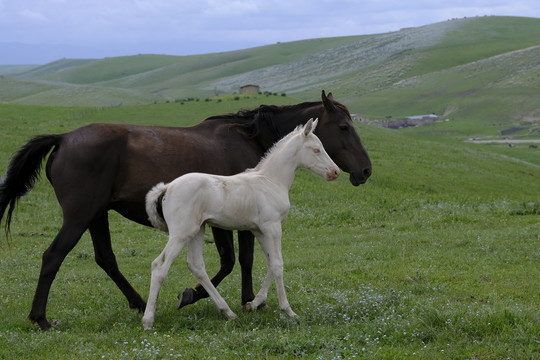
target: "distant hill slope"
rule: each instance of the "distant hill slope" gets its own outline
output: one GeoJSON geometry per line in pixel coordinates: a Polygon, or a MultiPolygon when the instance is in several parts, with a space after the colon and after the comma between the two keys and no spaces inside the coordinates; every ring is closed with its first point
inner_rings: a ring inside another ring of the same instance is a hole
{"type": "Polygon", "coordinates": [[[509,123],[526,121],[535,122],[540,118],[539,92],[540,84],[540,19],[511,17],[477,17],[449,21],[383,34],[309,40],[277,44],[238,51],[191,56],[142,55],[95,60],[65,59],[42,66],[16,71],[12,68],[0,80],[0,101],[25,104],[108,106],[174,100],[189,97],[207,97],[219,94],[237,92],[241,85],[256,84],[264,91],[292,94],[300,100],[315,100],[323,88],[334,92],[355,112],[368,117],[381,119],[428,113],[450,116],[457,120],[475,119],[490,125],[504,127],[509,123]]]}

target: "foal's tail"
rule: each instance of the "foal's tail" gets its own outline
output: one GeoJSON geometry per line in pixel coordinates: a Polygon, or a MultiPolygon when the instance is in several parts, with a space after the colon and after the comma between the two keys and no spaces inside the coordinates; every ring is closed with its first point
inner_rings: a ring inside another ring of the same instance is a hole
{"type": "Polygon", "coordinates": [[[150,221],[153,226],[165,232],[168,232],[168,227],[164,219],[162,209],[162,201],[167,189],[167,185],[162,182],[155,186],[150,190],[146,196],[146,200],[145,204],[147,213],[150,221]]]}
{"type": "Polygon", "coordinates": [[[52,148],[59,145],[61,140],[61,135],[40,135],[33,138],[16,153],[12,158],[4,175],[0,184],[0,222],[7,210],[7,215],[5,221],[5,228],[6,236],[9,236],[12,214],[18,200],[32,189],[39,178],[42,162],[52,148]]]}

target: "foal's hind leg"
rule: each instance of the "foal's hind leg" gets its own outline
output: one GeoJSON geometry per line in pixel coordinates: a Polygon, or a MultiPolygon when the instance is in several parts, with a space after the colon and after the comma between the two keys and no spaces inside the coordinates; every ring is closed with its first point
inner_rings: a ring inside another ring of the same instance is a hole
{"type": "Polygon", "coordinates": [[[187,241],[190,241],[180,236],[177,236],[170,232],[168,241],[165,247],[158,257],[152,262],[151,281],[149,294],[146,308],[142,320],[143,328],[146,330],[152,330],[155,318],[155,313],[157,305],[157,301],[160,289],[166,277],[172,263],[178,255],[187,241]]]}
{"type": "MultiPolygon", "coordinates": [[[[211,281],[214,286],[218,286],[223,279],[232,272],[235,261],[235,255],[233,237],[232,231],[225,230],[217,228],[212,228],[216,247],[220,256],[220,268],[217,274],[213,277],[211,281]]],[[[201,299],[209,296],[207,292],[201,284],[197,284],[194,289],[190,288],[186,288],[183,292],[178,295],[179,302],[178,309],[195,302],[201,299]]]]}
{"type": "Polygon", "coordinates": [[[89,228],[94,247],[96,263],[103,269],[116,284],[128,300],[130,309],[136,309],[140,312],[145,311],[146,303],[142,298],[126,279],[120,271],[117,264],[115,256],[112,249],[111,242],[108,219],[108,213],[104,212],[93,221],[89,228]]]}

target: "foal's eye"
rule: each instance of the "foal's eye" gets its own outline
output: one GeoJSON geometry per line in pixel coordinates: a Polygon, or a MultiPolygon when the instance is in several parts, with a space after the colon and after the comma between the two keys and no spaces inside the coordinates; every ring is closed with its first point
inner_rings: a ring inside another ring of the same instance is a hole
{"type": "Polygon", "coordinates": [[[313,148],[313,152],[316,153],[320,153],[320,149],[318,148],[313,148]]]}
{"type": "Polygon", "coordinates": [[[339,127],[341,131],[346,131],[350,128],[346,125],[340,125],[339,127]]]}

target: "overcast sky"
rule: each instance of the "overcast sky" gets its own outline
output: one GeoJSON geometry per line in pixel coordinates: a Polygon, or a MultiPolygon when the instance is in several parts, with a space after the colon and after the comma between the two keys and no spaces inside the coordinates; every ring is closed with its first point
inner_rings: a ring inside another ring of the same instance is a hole
{"type": "Polygon", "coordinates": [[[489,15],[503,15],[540,17],[540,0],[509,1],[493,0],[300,0],[102,0],[0,0],[0,64],[21,63],[44,63],[63,58],[92,58],[153,53],[159,54],[186,55],[235,50],[282,42],[314,38],[380,33],[399,30],[404,27],[419,26],[455,18],[489,15]]]}

